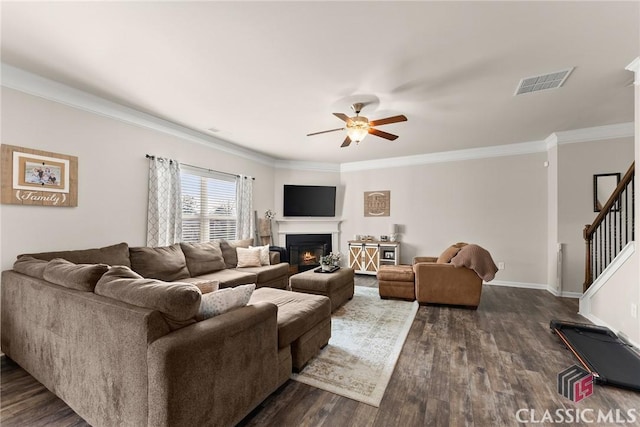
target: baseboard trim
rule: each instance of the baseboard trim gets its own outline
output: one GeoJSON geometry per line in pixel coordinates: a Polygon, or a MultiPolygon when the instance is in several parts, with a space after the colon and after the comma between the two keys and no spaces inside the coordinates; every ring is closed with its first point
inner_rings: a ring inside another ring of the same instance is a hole
{"type": "Polygon", "coordinates": [[[637,350],[640,351],[640,343],[635,342],[625,335],[620,333],[620,331],[610,325],[598,317],[592,314],[588,314],[578,313],[580,314],[595,325],[605,327],[612,331],[622,339],[631,345],[637,350]]]}
{"type": "Polygon", "coordinates": [[[576,292],[566,292],[568,291],[559,292],[552,288],[546,284],[542,284],[521,282],[503,281],[492,281],[490,282],[484,282],[484,284],[492,286],[499,286],[519,288],[533,289],[540,290],[545,290],[558,297],[573,298],[580,298],[582,295],[582,293],[576,292]]]}

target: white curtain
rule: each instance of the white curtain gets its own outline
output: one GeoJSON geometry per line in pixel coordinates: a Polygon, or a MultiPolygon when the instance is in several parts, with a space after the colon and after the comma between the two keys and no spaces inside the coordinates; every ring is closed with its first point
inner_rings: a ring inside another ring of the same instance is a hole
{"type": "Polygon", "coordinates": [[[170,245],[180,241],[182,234],[181,180],[180,175],[180,167],[178,161],[157,157],[149,157],[149,191],[147,237],[147,246],[153,247],[170,245]]]}
{"type": "MultiPolygon", "coordinates": [[[[237,198],[238,202],[237,217],[238,215],[236,233],[238,239],[245,239],[252,238],[254,235],[252,227],[252,222],[253,208],[252,204],[253,196],[253,178],[248,176],[239,175],[237,186],[237,198]]],[[[257,245],[260,243],[253,242],[257,245]]]]}

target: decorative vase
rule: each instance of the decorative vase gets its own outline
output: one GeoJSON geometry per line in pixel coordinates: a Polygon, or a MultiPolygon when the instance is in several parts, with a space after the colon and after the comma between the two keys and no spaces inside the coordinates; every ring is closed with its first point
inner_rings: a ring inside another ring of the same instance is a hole
{"type": "Polygon", "coordinates": [[[331,265],[327,264],[321,264],[321,267],[322,271],[330,271],[332,267],[331,265]]]}

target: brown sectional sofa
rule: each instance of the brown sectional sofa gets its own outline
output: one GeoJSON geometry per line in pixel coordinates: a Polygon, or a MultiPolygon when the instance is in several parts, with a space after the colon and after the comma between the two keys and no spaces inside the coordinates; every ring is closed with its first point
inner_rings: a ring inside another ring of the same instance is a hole
{"type": "Polygon", "coordinates": [[[282,294],[288,282],[288,263],[278,263],[278,253],[271,253],[272,265],[246,268],[233,267],[234,243],[245,246],[246,242],[220,243],[223,261],[197,256],[202,244],[187,249],[178,245],[162,248],[131,248],[125,243],[98,249],[41,253],[20,256],[13,269],[2,273],[1,350],[63,400],[90,424],[97,426],[230,426],[236,424],[288,379],[292,369],[292,347],[296,347],[296,364],[302,365],[329,340],[330,332],[330,301],[322,296],[300,294],[299,311],[282,294]],[[246,306],[197,322],[192,316],[200,305],[202,281],[218,281],[221,288],[250,283],[256,283],[255,297],[246,306]],[[150,290],[155,294],[147,306],[139,306],[140,292],[150,290]],[[139,289],[122,285],[109,287],[108,280],[133,280],[139,289]],[[127,270],[130,276],[109,278],[110,273],[127,270]]]}

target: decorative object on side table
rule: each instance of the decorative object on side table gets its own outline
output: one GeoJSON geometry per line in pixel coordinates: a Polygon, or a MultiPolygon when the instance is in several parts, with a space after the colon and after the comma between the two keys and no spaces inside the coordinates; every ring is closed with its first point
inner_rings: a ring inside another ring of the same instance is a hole
{"type": "Polygon", "coordinates": [[[389,234],[391,243],[392,242],[394,242],[398,241],[398,225],[396,224],[391,224],[390,227],[390,234],[389,234]]]}

